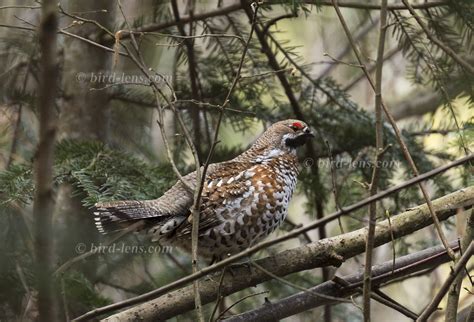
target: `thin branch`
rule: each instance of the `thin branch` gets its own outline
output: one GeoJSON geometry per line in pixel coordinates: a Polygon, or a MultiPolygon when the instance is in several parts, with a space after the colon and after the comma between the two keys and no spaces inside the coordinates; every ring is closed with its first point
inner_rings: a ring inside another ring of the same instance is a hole
{"type": "MultiPolygon", "coordinates": [[[[358,41],[368,34],[377,24],[379,22],[379,18],[378,17],[374,19],[370,19],[369,23],[365,25],[358,29],[355,35],[355,40],[358,41]]],[[[337,64],[331,64],[325,68],[317,77],[314,78],[319,79],[326,77],[333,69],[333,68],[337,66],[337,64]]],[[[350,44],[347,44],[345,48],[340,52],[338,53],[336,57],[338,60],[342,60],[351,50],[351,48],[350,44]]]]}
{"type": "Polygon", "coordinates": [[[445,295],[448,291],[452,283],[458,274],[460,274],[464,269],[464,267],[468,261],[474,253],[474,241],[471,241],[469,246],[456,264],[445,281],[436,295],[422,313],[417,320],[421,322],[423,321],[427,321],[430,316],[437,308],[439,304],[445,295]]]}
{"type": "MultiPolygon", "coordinates": [[[[206,173],[211,161],[212,156],[214,152],[215,148],[218,143],[218,138],[220,126],[223,118],[224,111],[226,107],[230,102],[230,98],[233,93],[235,88],[241,77],[241,73],[242,69],[245,59],[254,31],[256,27],[256,19],[258,11],[258,6],[256,2],[253,2],[250,6],[253,10],[253,14],[251,20],[251,28],[245,45],[243,49],[242,55],[237,70],[237,72],[225,98],[221,106],[221,110],[219,114],[215,130],[212,144],[205,163],[203,167],[202,175],[200,178],[199,195],[201,194],[204,186],[205,177],[206,173]]],[[[197,208],[199,205],[199,200],[196,204],[197,208]]]]}
{"type": "MultiPolygon", "coordinates": [[[[448,295],[446,307],[445,320],[446,322],[455,321],[457,320],[457,315],[459,298],[464,274],[461,273],[457,275],[450,288],[448,295]]],[[[466,220],[466,230],[460,242],[461,255],[468,247],[469,243],[471,243],[474,238],[474,209],[471,209],[468,213],[466,220]]],[[[460,261],[458,258],[456,262],[460,261]]]]}
{"type": "Polygon", "coordinates": [[[57,32],[77,39],[104,50],[111,53],[116,54],[123,56],[128,57],[128,54],[121,51],[116,52],[115,50],[106,46],[100,44],[91,40],[69,32],[63,29],[61,29],[57,32]]]}
{"type": "MultiPolygon", "coordinates": [[[[66,271],[76,263],[84,260],[89,257],[98,253],[101,253],[95,250],[91,249],[91,250],[72,258],[61,265],[54,273],[55,277],[65,273],[66,271]]],[[[134,231],[143,226],[144,222],[142,221],[138,221],[117,234],[103,244],[105,246],[110,245],[123,237],[129,233],[134,231]]]]}
{"type": "Polygon", "coordinates": [[[7,9],[39,9],[43,7],[39,6],[35,6],[17,5],[8,5],[6,6],[0,6],[0,10],[7,9]]]}
{"type": "MultiPolygon", "coordinates": [[[[161,78],[170,91],[173,97],[173,101],[170,101],[161,89],[160,85],[156,82],[155,78],[150,74],[151,68],[147,68],[133,33],[130,33],[132,42],[138,58],[132,55],[130,51],[126,45],[122,44],[122,46],[126,51],[129,57],[148,79],[154,91],[159,115],[161,118],[159,124],[164,125],[163,122],[161,107],[158,94],[162,97],[171,108],[174,113],[183,132],[185,140],[193,155],[196,166],[196,176],[200,177],[200,169],[199,162],[195,147],[190,134],[181,115],[177,110],[174,103],[177,99],[176,94],[166,78],[161,75],[161,78]]],[[[179,172],[175,165],[173,169],[184,186],[190,193],[194,190],[192,188],[179,172]]],[[[124,19],[129,30],[131,30],[130,26],[121,6],[120,0],[118,0],[118,4],[124,19]]],[[[168,156],[172,156],[170,150],[167,148],[168,156]]],[[[174,162],[171,157],[170,162],[173,166],[174,162]]],[[[122,31],[118,31],[116,35],[120,35],[122,31]]],[[[164,135],[164,129],[160,128],[164,135]]],[[[162,138],[166,138],[165,134],[162,138]]],[[[117,36],[119,40],[119,36],[117,36]]],[[[196,189],[195,194],[196,196],[196,189]]]]}
{"type": "Polygon", "coordinates": [[[268,291],[261,291],[263,292],[259,292],[247,295],[237,301],[224,310],[217,318],[216,320],[218,321],[222,320],[221,319],[224,315],[227,312],[233,307],[238,304],[251,297],[258,296],[256,295],[266,294],[270,292],[268,291]]]}
{"type": "MultiPolygon", "coordinates": [[[[199,219],[200,215],[200,199],[202,187],[198,186],[195,190],[194,199],[194,206],[192,207],[191,214],[188,220],[192,220],[191,244],[192,266],[192,272],[195,273],[199,270],[198,255],[199,219]]],[[[191,86],[192,99],[201,100],[200,94],[198,90],[198,83],[197,64],[194,51],[194,43],[192,39],[186,38],[185,39],[186,52],[188,60],[188,67],[191,86]]],[[[194,293],[197,321],[204,322],[204,314],[202,309],[199,285],[199,279],[193,282],[194,288],[194,293]]],[[[198,107],[190,109],[190,112],[194,127],[195,141],[196,143],[200,138],[200,115],[198,107]]],[[[182,37],[188,37],[180,18],[179,9],[176,0],[172,0],[171,3],[173,14],[177,23],[178,29],[182,37]]],[[[196,169],[200,168],[201,149],[196,144],[196,169]]],[[[205,177],[205,173],[201,174],[199,171],[197,174],[197,178],[205,177]]],[[[191,9],[190,16],[192,19],[193,14],[191,9]]],[[[190,31],[192,31],[192,25],[190,25],[190,31]]]]}
{"type": "MultiPolygon", "coordinates": [[[[360,201],[337,212],[329,215],[319,220],[314,221],[309,224],[278,237],[272,240],[265,241],[249,248],[237,254],[231,256],[217,263],[202,269],[199,272],[191,274],[162,287],[134,298],[112,304],[92,310],[77,318],[76,321],[93,318],[102,314],[120,309],[155,298],[173,290],[181,288],[197,279],[219,270],[226,266],[272,245],[297,237],[301,234],[325,224],[342,216],[362,208],[373,202],[381,199],[396,192],[430,178],[451,168],[470,161],[474,159],[474,154],[467,157],[464,157],[458,160],[411,179],[403,183],[381,192],[373,196],[360,201]]],[[[465,193],[469,190],[474,190],[474,188],[468,188],[462,191],[465,193]]]]}
{"type": "Polygon", "coordinates": [[[293,18],[298,17],[297,13],[295,12],[291,12],[293,13],[284,14],[273,18],[268,21],[265,25],[262,31],[264,34],[268,33],[270,27],[271,27],[279,21],[285,19],[289,18],[293,18]]]}
{"type": "MultiPolygon", "coordinates": [[[[370,294],[371,298],[386,306],[391,308],[397,311],[410,318],[415,319],[419,316],[403,306],[377,289],[370,294]]],[[[336,276],[333,279],[334,282],[345,287],[351,287],[350,283],[343,279],[336,276]]],[[[358,292],[363,292],[363,289],[357,288],[358,292]]]]}
{"type": "MultiPolygon", "coordinates": [[[[419,172],[407,147],[404,141],[400,130],[384,101],[381,98],[381,105],[395,133],[396,138],[399,144],[403,154],[409,165],[415,177],[419,176],[419,172]]],[[[364,72],[369,83],[373,90],[376,91],[375,83],[362,60],[358,49],[342,14],[338,5],[337,0],[331,0],[347,37],[353,49],[355,55],[364,72]]],[[[430,210],[438,235],[440,239],[447,249],[450,255],[454,260],[454,253],[449,248],[447,240],[438,220],[436,214],[433,209],[429,195],[423,182],[420,182],[419,186],[430,210]]]]}
{"type": "MultiPolygon", "coordinates": [[[[228,267],[224,267],[221,274],[221,278],[220,276],[217,292],[217,299],[213,310],[211,315],[209,319],[209,322],[210,322],[214,321],[214,317],[218,309],[221,302],[224,298],[225,297],[221,295],[221,288],[223,281],[227,268],[228,267]]],[[[220,319],[218,318],[215,320],[217,321],[220,319]]]]}
{"type": "MultiPolygon", "coordinates": [[[[381,4],[382,8],[380,12],[380,23],[377,56],[375,86],[375,111],[376,153],[370,186],[370,195],[376,194],[378,189],[377,187],[380,175],[380,161],[382,156],[384,143],[383,140],[383,119],[381,103],[382,101],[382,76],[385,42],[387,15],[387,0],[382,0],[381,4]]],[[[363,313],[365,322],[370,322],[371,318],[370,305],[370,298],[372,293],[371,288],[371,278],[372,262],[377,211],[377,203],[372,203],[369,207],[369,225],[366,246],[365,267],[363,293],[363,313]]]]}
{"type": "Polygon", "coordinates": [[[395,239],[393,234],[393,230],[391,224],[391,218],[389,210],[387,209],[385,212],[385,214],[387,218],[391,233],[392,245],[392,258],[393,268],[394,270],[396,259],[396,254],[395,243],[395,239]]]}
{"type": "MultiPolygon", "coordinates": [[[[344,85],[343,89],[344,93],[348,91],[353,87],[360,81],[366,77],[364,73],[361,73],[360,75],[352,79],[348,84],[344,85]]],[[[399,52],[400,52],[400,48],[396,47],[388,51],[387,52],[384,57],[384,61],[389,60],[393,57],[399,52]]],[[[376,68],[376,64],[374,63],[375,64],[371,64],[367,67],[367,69],[370,74],[376,68]]]]}
{"type": "Polygon", "coordinates": [[[299,290],[309,294],[314,297],[319,298],[326,299],[339,302],[352,303],[352,301],[344,299],[345,298],[336,297],[316,292],[315,291],[301,286],[291,282],[281,277],[276,275],[270,271],[266,269],[254,262],[249,263],[254,266],[261,271],[273,279],[291,287],[299,290]]]}
{"type": "MultiPolygon", "coordinates": [[[[381,10],[382,6],[378,4],[361,2],[351,1],[338,1],[339,7],[356,9],[371,10],[381,10]]],[[[433,1],[431,2],[425,2],[412,5],[414,9],[427,9],[435,7],[444,6],[448,6],[451,1],[433,1]]],[[[389,11],[408,10],[405,6],[401,4],[391,4],[387,6],[387,10],[389,11]]],[[[317,5],[329,6],[333,5],[332,1],[328,0],[322,0],[317,2],[317,5]]],[[[314,0],[306,0],[303,2],[310,4],[314,4],[314,0]]]]}
{"type": "MultiPolygon", "coordinates": [[[[197,63],[194,48],[194,43],[193,39],[188,37],[185,30],[180,18],[179,9],[177,4],[177,0],[172,0],[171,3],[173,14],[177,22],[177,26],[181,36],[184,38],[184,42],[186,49],[186,53],[188,60],[188,65],[189,77],[191,88],[192,99],[201,101],[201,97],[200,93],[198,89],[198,78],[197,63]]],[[[197,142],[201,139],[200,115],[199,108],[193,108],[189,110],[192,119],[194,131],[194,141],[197,142]]],[[[199,160],[202,156],[200,145],[195,145],[196,150],[199,160]]],[[[197,266],[197,257],[193,258],[193,263],[196,262],[196,264],[192,264],[197,266]]],[[[190,31],[192,30],[192,23],[190,26],[190,31]]],[[[200,162],[197,163],[196,166],[200,166],[200,162]]],[[[190,32],[191,37],[193,36],[190,32]]]]}

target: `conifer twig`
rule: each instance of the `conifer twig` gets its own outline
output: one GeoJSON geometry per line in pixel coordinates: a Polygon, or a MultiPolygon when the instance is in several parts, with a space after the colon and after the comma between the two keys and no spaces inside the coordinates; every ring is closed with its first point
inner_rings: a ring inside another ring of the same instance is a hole
{"type": "Polygon", "coordinates": [[[446,45],[440,40],[436,37],[432,35],[425,24],[420,17],[416,12],[411,4],[406,0],[402,0],[403,3],[420,26],[428,38],[440,48],[447,54],[467,71],[474,76],[474,67],[458,55],[453,49],[446,45]]]}

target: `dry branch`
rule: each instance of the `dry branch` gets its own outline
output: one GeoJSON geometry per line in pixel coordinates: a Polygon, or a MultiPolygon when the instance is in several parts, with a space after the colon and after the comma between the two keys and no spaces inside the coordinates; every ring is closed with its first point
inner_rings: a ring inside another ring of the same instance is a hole
{"type": "Polygon", "coordinates": [[[457,276],[463,271],[465,266],[474,253],[474,243],[472,240],[469,246],[451,271],[448,277],[445,281],[436,295],[416,321],[422,322],[427,321],[430,316],[437,308],[444,296],[448,291],[451,285],[457,276]]]}
{"type": "MultiPolygon", "coordinates": [[[[282,276],[301,271],[331,265],[339,265],[341,260],[347,259],[364,252],[367,229],[363,228],[352,232],[322,240],[278,253],[277,255],[255,261],[260,266],[278,276],[282,276]]],[[[104,321],[161,320],[167,319],[190,310],[194,308],[194,300],[193,287],[190,286],[168,293],[158,298],[136,306],[105,319],[104,321]]],[[[407,235],[432,224],[430,213],[426,204],[409,210],[393,218],[391,226],[395,238],[407,235]]],[[[247,266],[233,268],[233,274],[225,274],[219,293],[224,296],[263,282],[272,279],[266,274],[258,270],[254,270],[250,273],[247,266]]],[[[440,220],[444,220],[455,214],[458,208],[474,205],[474,187],[469,187],[445,196],[433,201],[433,205],[440,220]]],[[[200,283],[202,304],[209,303],[215,300],[219,291],[219,285],[220,271],[200,283]]],[[[378,246],[391,241],[391,234],[388,221],[382,221],[376,226],[375,245],[378,246]]]]}
{"type": "MultiPolygon", "coordinates": [[[[462,282],[464,277],[464,273],[460,273],[453,282],[451,286],[449,291],[448,296],[446,307],[445,320],[446,322],[453,321],[457,321],[457,313],[462,282]]],[[[461,254],[467,249],[469,245],[474,239],[474,209],[471,209],[468,213],[466,221],[466,230],[462,238],[460,243],[461,249],[461,254]]],[[[456,263],[459,259],[458,257],[456,263]]]]}
{"type": "MultiPolygon", "coordinates": [[[[451,260],[442,246],[437,246],[398,258],[394,271],[392,272],[393,265],[392,261],[387,261],[379,265],[375,265],[372,269],[374,277],[374,285],[380,286],[383,284],[392,283],[400,277],[413,276],[414,273],[421,272],[447,262],[451,260]]],[[[337,302],[322,298],[316,298],[303,293],[297,293],[272,303],[268,303],[260,307],[225,320],[226,322],[251,321],[273,321],[285,318],[324,305],[337,304],[337,302]]],[[[357,294],[359,286],[363,284],[363,271],[352,275],[342,277],[338,277],[330,281],[318,285],[310,289],[317,292],[339,297],[348,297],[357,294]]],[[[453,248],[457,247],[455,242],[451,244],[453,248]]]]}

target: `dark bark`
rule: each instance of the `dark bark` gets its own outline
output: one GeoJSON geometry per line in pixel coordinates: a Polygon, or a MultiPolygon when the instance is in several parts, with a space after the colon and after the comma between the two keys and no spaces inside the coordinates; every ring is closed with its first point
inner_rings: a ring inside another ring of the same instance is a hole
{"type": "Polygon", "coordinates": [[[45,0],[42,3],[42,16],[39,31],[39,37],[41,57],[40,59],[41,73],[39,78],[38,91],[39,133],[39,141],[34,161],[35,194],[33,210],[34,218],[35,240],[36,270],[37,277],[39,321],[53,321],[57,320],[54,290],[54,280],[52,275],[54,259],[52,232],[52,214],[54,203],[52,196],[53,178],[54,146],[56,131],[56,117],[54,108],[58,82],[57,59],[57,31],[58,20],[55,1],[45,0]]]}

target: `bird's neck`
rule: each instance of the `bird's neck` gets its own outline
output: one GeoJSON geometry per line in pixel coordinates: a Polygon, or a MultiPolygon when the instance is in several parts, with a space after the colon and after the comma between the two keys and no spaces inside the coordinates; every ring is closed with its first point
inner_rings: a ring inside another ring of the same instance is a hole
{"type": "Polygon", "coordinates": [[[239,162],[264,163],[278,158],[287,157],[296,158],[296,150],[284,150],[279,148],[271,147],[266,147],[252,146],[251,148],[240,155],[233,160],[239,162]]]}

